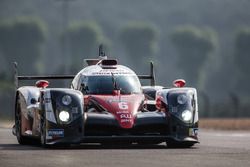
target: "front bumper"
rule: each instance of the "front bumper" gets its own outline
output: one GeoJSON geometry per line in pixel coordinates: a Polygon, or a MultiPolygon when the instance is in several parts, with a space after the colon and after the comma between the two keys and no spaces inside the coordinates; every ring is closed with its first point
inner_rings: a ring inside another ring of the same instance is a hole
{"type": "Polygon", "coordinates": [[[84,136],[84,121],[82,117],[79,117],[79,118],[75,120],[69,124],[56,124],[47,121],[46,136],[46,144],[50,145],[57,144],[62,144],[60,143],[67,144],[65,143],[72,144],[76,144],[81,142],[84,136]]]}
{"type": "Polygon", "coordinates": [[[183,124],[177,120],[173,119],[170,121],[166,119],[165,115],[159,115],[153,119],[151,118],[149,114],[145,116],[139,116],[137,122],[133,128],[129,129],[124,129],[120,128],[118,122],[112,116],[108,115],[105,117],[100,117],[100,115],[96,115],[92,114],[94,115],[88,117],[87,121],[84,123],[83,118],[76,120],[70,124],[66,125],[58,125],[51,123],[49,123],[47,131],[52,130],[58,129],[62,129],[64,133],[60,135],[54,136],[47,136],[47,144],[51,145],[56,144],[68,144],[91,143],[119,142],[139,143],[142,142],[149,142],[156,143],[172,141],[178,142],[199,143],[197,136],[194,132],[198,130],[198,126],[192,128],[188,125],[183,124]]]}

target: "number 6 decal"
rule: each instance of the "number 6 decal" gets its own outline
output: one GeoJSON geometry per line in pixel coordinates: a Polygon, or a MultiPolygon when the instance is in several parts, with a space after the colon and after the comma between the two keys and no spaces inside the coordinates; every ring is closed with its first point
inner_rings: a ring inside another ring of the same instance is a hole
{"type": "Polygon", "coordinates": [[[128,105],[127,102],[120,102],[118,103],[119,109],[126,110],[128,109],[128,105]]]}

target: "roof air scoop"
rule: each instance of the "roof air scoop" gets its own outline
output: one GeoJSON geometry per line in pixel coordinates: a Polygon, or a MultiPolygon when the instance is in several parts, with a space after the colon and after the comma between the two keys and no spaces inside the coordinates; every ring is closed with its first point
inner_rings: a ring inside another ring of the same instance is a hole
{"type": "Polygon", "coordinates": [[[101,63],[102,66],[113,66],[117,65],[117,60],[115,59],[105,59],[107,60],[102,60],[101,63]]]}
{"type": "Polygon", "coordinates": [[[115,69],[117,64],[118,64],[116,59],[107,59],[107,57],[104,51],[102,43],[99,47],[99,59],[85,59],[85,63],[86,62],[88,66],[93,65],[99,65],[104,69],[115,69]]]}
{"type": "Polygon", "coordinates": [[[102,60],[100,64],[102,68],[107,69],[115,69],[117,64],[118,64],[116,59],[105,59],[103,60],[102,60]]]}

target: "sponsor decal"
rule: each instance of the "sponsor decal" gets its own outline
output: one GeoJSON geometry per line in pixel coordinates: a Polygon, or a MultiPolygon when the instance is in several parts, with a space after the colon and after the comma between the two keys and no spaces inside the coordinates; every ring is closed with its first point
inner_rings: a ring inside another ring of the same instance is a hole
{"type": "Polygon", "coordinates": [[[121,123],[125,123],[126,121],[126,123],[131,122],[133,121],[130,119],[123,119],[122,118],[121,123]]]}
{"type": "Polygon", "coordinates": [[[97,72],[92,72],[92,75],[111,75],[112,72],[114,75],[133,75],[133,73],[132,72],[121,69],[115,69],[117,70],[111,69],[104,69],[106,70],[95,71],[97,72]]]}
{"type": "Polygon", "coordinates": [[[121,114],[120,117],[122,119],[132,119],[133,118],[131,114],[130,113],[128,114],[121,114]]]}
{"type": "Polygon", "coordinates": [[[190,128],[189,131],[189,136],[197,136],[198,134],[198,128],[190,128]]]}
{"type": "Polygon", "coordinates": [[[131,113],[129,111],[125,110],[123,111],[119,111],[115,113],[119,114],[126,114],[131,113]]]}
{"type": "Polygon", "coordinates": [[[116,99],[118,98],[110,98],[106,101],[109,103],[115,103],[124,102],[128,102],[126,103],[133,101],[131,99],[125,98],[116,99]]]}
{"type": "Polygon", "coordinates": [[[49,129],[48,132],[48,136],[57,137],[64,137],[64,129],[49,129]]]}
{"type": "Polygon", "coordinates": [[[119,115],[120,117],[120,122],[123,123],[129,123],[133,122],[133,118],[132,120],[133,117],[131,113],[123,113],[119,115]]]}
{"type": "Polygon", "coordinates": [[[122,119],[131,119],[132,117],[132,115],[130,114],[121,114],[120,117],[122,119]]]}

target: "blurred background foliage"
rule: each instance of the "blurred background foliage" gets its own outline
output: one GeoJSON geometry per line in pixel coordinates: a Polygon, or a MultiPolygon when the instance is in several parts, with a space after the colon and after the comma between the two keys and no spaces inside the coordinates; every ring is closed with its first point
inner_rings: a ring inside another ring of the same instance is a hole
{"type": "Polygon", "coordinates": [[[235,53],[234,57],[235,63],[237,69],[237,73],[238,79],[236,84],[239,89],[240,93],[244,95],[244,96],[248,96],[249,94],[249,92],[244,90],[249,90],[250,76],[249,78],[250,70],[250,27],[239,28],[236,34],[235,41],[235,53]]]}
{"type": "MultiPolygon", "coordinates": [[[[66,31],[62,33],[62,37],[61,38],[63,44],[64,40],[67,43],[69,54],[72,55],[67,65],[69,65],[69,71],[65,72],[76,73],[83,67],[83,57],[94,58],[96,58],[97,54],[96,56],[97,49],[100,43],[105,43],[105,41],[100,26],[94,22],[77,22],[70,24],[66,31]]],[[[62,68],[66,65],[64,64],[63,63],[62,68]]],[[[63,71],[58,71],[61,72],[63,71]]]]}
{"type": "Polygon", "coordinates": [[[1,52],[5,59],[8,63],[16,61],[24,68],[20,68],[21,72],[26,73],[35,71],[37,73],[41,66],[39,64],[39,60],[41,57],[41,48],[45,41],[46,37],[46,28],[43,22],[37,18],[22,17],[11,20],[7,20],[0,23],[0,48],[1,52]]]}
{"type": "MultiPolygon", "coordinates": [[[[12,61],[18,62],[19,73],[23,75],[50,74],[76,74],[83,66],[83,59],[98,57],[98,44],[103,43],[106,48],[106,56],[119,59],[120,64],[128,65],[139,74],[147,74],[149,70],[149,61],[154,61],[156,67],[157,85],[171,86],[174,79],[181,78],[187,80],[187,86],[196,87],[199,93],[199,109],[201,117],[250,117],[250,89],[248,85],[250,81],[250,9],[250,1],[246,0],[235,1],[231,0],[181,0],[177,1],[171,0],[107,0],[103,1],[97,0],[29,0],[22,1],[16,0],[0,0],[0,118],[13,118],[14,92],[12,61]]],[[[34,84],[34,81],[22,84],[34,84]]]]}
{"type": "Polygon", "coordinates": [[[129,60],[129,66],[135,70],[136,71],[142,73],[148,69],[148,62],[155,59],[155,54],[157,53],[158,35],[158,30],[154,25],[146,23],[139,22],[130,22],[132,23],[128,23],[122,27],[119,33],[119,37],[121,44],[122,45],[129,60]]]}
{"type": "Polygon", "coordinates": [[[177,65],[180,66],[184,76],[186,76],[186,80],[192,85],[195,87],[199,88],[201,90],[203,87],[204,82],[202,82],[202,79],[206,78],[204,70],[204,67],[208,61],[210,56],[212,55],[211,52],[216,49],[214,48],[218,45],[217,42],[217,36],[213,30],[211,29],[201,29],[196,27],[190,26],[183,26],[178,28],[171,34],[170,38],[178,53],[177,57],[178,55],[177,65]]]}

